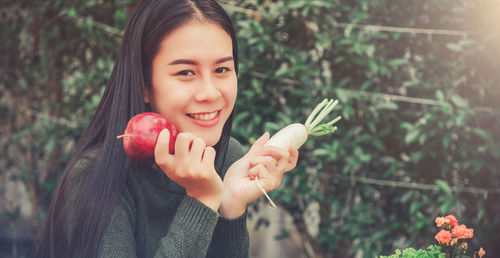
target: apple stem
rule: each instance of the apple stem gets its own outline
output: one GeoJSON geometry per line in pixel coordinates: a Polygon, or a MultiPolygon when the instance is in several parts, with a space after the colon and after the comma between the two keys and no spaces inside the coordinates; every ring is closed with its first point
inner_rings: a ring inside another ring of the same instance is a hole
{"type": "Polygon", "coordinates": [[[125,134],[123,135],[119,135],[115,138],[118,139],[120,139],[124,137],[128,137],[132,135],[130,134],[125,134]]]}

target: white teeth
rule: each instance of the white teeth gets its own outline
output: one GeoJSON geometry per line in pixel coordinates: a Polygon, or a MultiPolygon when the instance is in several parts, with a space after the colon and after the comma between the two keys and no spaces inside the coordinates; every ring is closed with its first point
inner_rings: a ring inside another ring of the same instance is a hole
{"type": "Polygon", "coordinates": [[[214,118],[217,114],[217,111],[214,111],[216,112],[205,114],[188,114],[190,117],[201,120],[210,120],[214,118]]]}

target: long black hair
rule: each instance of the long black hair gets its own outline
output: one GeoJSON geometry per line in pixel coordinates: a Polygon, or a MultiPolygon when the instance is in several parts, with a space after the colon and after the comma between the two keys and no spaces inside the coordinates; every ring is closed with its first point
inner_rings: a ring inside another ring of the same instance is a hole
{"type": "MultiPolygon", "coordinates": [[[[125,186],[131,171],[137,171],[143,165],[132,161],[125,155],[121,141],[117,141],[115,137],[123,132],[129,119],[136,114],[152,110],[144,101],[145,88],[151,93],[152,60],[158,52],[161,41],[173,30],[194,19],[215,24],[227,32],[232,39],[233,51],[236,73],[238,65],[236,37],[231,21],[221,6],[213,0],[144,0],[137,6],[126,27],[121,46],[114,68],[95,114],[80,140],[72,158],[64,172],[56,189],[48,211],[47,218],[38,244],[37,257],[96,257],[101,237],[106,227],[121,190],[125,186]],[[88,156],[91,162],[84,162],[88,156]],[[98,155],[88,155],[97,151],[98,155]]],[[[231,129],[232,113],[224,126],[221,138],[214,147],[217,152],[215,166],[219,171],[224,160],[231,129]]]]}

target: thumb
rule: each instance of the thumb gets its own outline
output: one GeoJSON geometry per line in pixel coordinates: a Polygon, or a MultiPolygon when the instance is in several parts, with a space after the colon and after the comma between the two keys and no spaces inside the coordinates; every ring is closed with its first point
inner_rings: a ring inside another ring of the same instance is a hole
{"type": "Polygon", "coordinates": [[[270,138],[270,134],[267,132],[265,132],[261,137],[256,140],[248,152],[245,156],[248,157],[254,156],[265,144],[269,139],[270,138]]]}

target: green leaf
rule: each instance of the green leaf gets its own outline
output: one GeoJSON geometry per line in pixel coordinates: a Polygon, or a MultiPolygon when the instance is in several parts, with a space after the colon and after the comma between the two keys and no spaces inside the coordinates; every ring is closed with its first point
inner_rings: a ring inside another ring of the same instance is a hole
{"type": "Polygon", "coordinates": [[[89,16],[88,17],[87,16],[83,22],[84,27],[88,30],[92,30],[94,26],[94,21],[93,17],[89,16]]]}
{"type": "Polygon", "coordinates": [[[405,81],[402,85],[402,87],[414,87],[420,85],[420,81],[413,80],[411,81],[405,81]]]}
{"type": "Polygon", "coordinates": [[[326,156],[330,155],[330,151],[326,149],[320,148],[321,149],[317,149],[313,150],[312,154],[315,156],[321,157],[322,156],[326,156]]]}
{"type": "Polygon", "coordinates": [[[443,137],[442,142],[444,148],[447,149],[448,149],[449,145],[451,141],[451,135],[447,135],[443,137]]]}
{"type": "Polygon", "coordinates": [[[365,47],[365,53],[366,53],[368,57],[373,57],[375,50],[375,46],[373,45],[368,45],[366,46],[365,47]]]}
{"type": "Polygon", "coordinates": [[[421,132],[417,129],[414,130],[410,131],[406,134],[406,135],[404,140],[406,144],[409,144],[415,141],[418,137],[420,133],[421,132]]]}
{"type": "Polygon", "coordinates": [[[453,203],[453,199],[449,198],[451,199],[447,199],[440,208],[441,215],[442,214],[443,214],[447,213],[450,209],[453,203]]]}
{"type": "Polygon", "coordinates": [[[405,129],[409,131],[409,130],[413,130],[414,127],[416,127],[412,124],[407,122],[402,122],[399,127],[403,129],[405,129]]]}
{"type": "Polygon", "coordinates": [[[489,142],[491,141],[491,138],[489,134],[485,131],[479,128],[474,128],[473,131],[476,135],[483,139],[484,141],[489,142]]]}
{"type": "Polygon", "coordinates": [[[349,92],[340,88],[337,88],[335,91],[336,95],[337,95],[340,102],[347,103],[349,101],[350,97],[349,92]]]}
{"type": "Polygon", "coordinates": [[[442,91],[441,90],[437,90],[435,94],[437,100],[442,101],[444,101],[444,95],[442,91]]]}
{"type": "Polygon", "coordinates": [[[466,107],[468,106],[466,100],[461,97],[462,96],[457,95],[453,95],[451,98],[452,101],[456,106],[461,107],[466,107]]]}
{"type": "Polygon", "coordinates": [[[367,90],[373,83],[373,81],[372,80],[368,80],[366,81],[361,85],[360,90],[363,91],[367,90]]]}
{"type": "Polygon", "coordinates": [[[302,1],[303,0],[299,1],[287,1],[285,2],[287,7],[290,9],[296,9],[304,7],[306,3],[306,1],[302,1]]]}
{"type": "Polygon", "coordinates": [[[345,38],[349,38],[351,35],[351,31],[352,33],[353,26],[347,26],[344,31],[344,34],[345,38]]]}
{"type": "Polygon", "coordinates": [[[374,140],[373,138],[373,145],[377,148],[375,149],[381,150],[385,150],[385,148],[382,142],[383,141],[378,140],[380,139],[375,138],[374,140]]]}
{"type": "Polygon", "coordinates": [[[126,12],[124,12],[121,10],[116,10],[114,14],[114,18],[117,20],[125,20],[127,17],[125,13],[126,12]]]}
{"type": "Polygon", "coordinates": [[[408,63],[407,59],[401,58],[397,59],[394,59],[390,61],[389,60],[389,65],[394,68],[396,68],[402,65],[408,64],[408,63]]]}
{"type": "Polygon", "coordinates": [[[385,102],[381,103],[377,105],[376,106],[377,109],[390,110],[396,110],[398,109],[398,105],[394,102],[385,102]]]}
{"type": "Polygon", "coordinates": [[[378,70],[378,66],[377,63],[372,59],[369,60],[369,65],[370,71],[374,72],[372,73],[377,73],[379,69],[378,70]]]}
{"type": "Polygon", "coordinates": [[[452,193],[452,191],[450,187],[446,181],[437,179],[435,182],[436,186],[437,185],[440,190],[449,195],[453,194],[452,193]]]}
{"type": "Polygon", "coordinates": [[[416,163],[420,163],[419,162],[424,156],[424,152],[422,151],[417,151],[419,152],[415,152],[411,154],[412,161],[416,164],[416,163]]]}
{"type": "Polygon", "coordinates": [[[478,223],[483,219],[486,214],[486,210],[485,208],[481,208],[477,214],[476,219],[477,223],[478,223]]]}
{"type": "Polygon", "coordinates": [[[76,13],[76,9],[72,8],[70,9],[69,9],[67,13],[68,15],[69,16],[74,18],[75,16],[76,18],[77,11],[76,13]]]}
{"type": "Polygon", "coordinates": [[[448,43],[447,42],[446,47],[449,49],[456,52],[463,52],[463,49],[461,45],[453,43],[448,43]]]}

